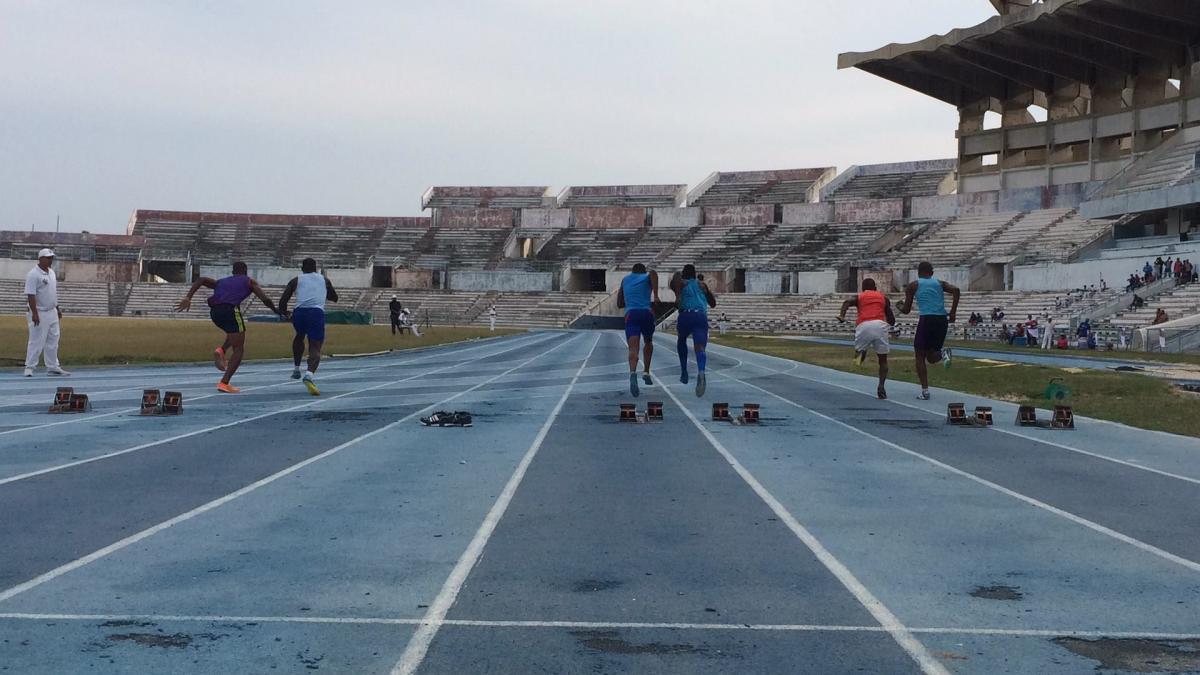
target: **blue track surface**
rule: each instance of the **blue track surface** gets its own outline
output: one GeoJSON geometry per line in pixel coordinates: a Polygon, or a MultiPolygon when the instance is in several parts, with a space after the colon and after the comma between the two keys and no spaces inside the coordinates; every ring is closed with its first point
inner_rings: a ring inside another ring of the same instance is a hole
{"type": "Polygon", "coordinates": [[[935,389],[934,401],[916,401],[912,385],[892,383],[888,402],[874,398],[874,379],[713,346],[706,398],[681,385],[671,337],[659,338],[654,378],[636,402],[664,401],[666,421],[647,424],[618,423],[617,406],[630,398],[623,338],[616,332],[544,332],[380,357],[326,363],[318,374],[323,396],[313,399],[279,364],[248,364],[236,379],[244,394],[216,395],[212,368],[172,367],[82,370],[66,382],[94,399],[92,413],[66,417],[43,412],[59,379],[4,377],[0,387],[0,671],[26,673],[418,672],[423,673],[1105,673],[1155,664],[1200,665],[1200,441],[1083,419],[1074,433],[1015,428],[1015,406],[935,389]],[[184,416],[142,418],[133,411],[144,386],[184,391],[184,416]],[[948,400],[995,406],[996,428],[948,428],[941,420],[948,400]],[[739,426],[709,420],[712,401],[761,403],[761,425],[739,426]],[[470,409],[476,424],[468,429],[424,429],[415,419],[433,409],[470,409]]]}

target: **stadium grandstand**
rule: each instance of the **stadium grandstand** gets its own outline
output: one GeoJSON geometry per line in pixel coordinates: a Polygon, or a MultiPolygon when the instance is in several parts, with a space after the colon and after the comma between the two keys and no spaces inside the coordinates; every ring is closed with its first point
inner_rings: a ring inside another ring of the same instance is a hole
{"type": "Polygon", "coordinates": [[[422,218],[135,210],[124,236],[0,232],[1,312],[21,312],[16,285],[40,245],[56,247],[65,297],[91,312],[122,316],[168,316],[182,285],[198,275],[223,275],[233,260],[242,260],[273,293],[294,274],[301,258],[312,257],[345,295],[338,307],[370,312],[382,323],[392,293],[430,323],[478,324],[494,305],[500,326],[568,326],[591,314],[614,315],[618,280],[637,262],[667,273],[694,263],[722,298],[719,307],[734,330],[841,334],[834,316],[843,298],[869,276],[894,294],[913,278],[918,262],[931,261],[939,277],[964,288],[963,310],[986,318],[962,330],[967,337],[994,339],[993,309],[1012,317],[1055,315],[1061,326],[1088,319],[1103,336],[1148,324],[1159,307],[1174,317],[1200,313],[1199,292],[1144,277],[1145,264],[1160,258],[1200,262],[1200,93],[1200,9],[1163,0],[992,0],[1000,14],[980,24],[911,43],[839,55],[839,68],[859,68],[958,108],[958,156],[884,164],[714,172],[692,186],[683,183],[570,186],[433,186],[421,196],[422,218]],[[1131,310],[1134,293],[1144,305],[1131,310]]]}

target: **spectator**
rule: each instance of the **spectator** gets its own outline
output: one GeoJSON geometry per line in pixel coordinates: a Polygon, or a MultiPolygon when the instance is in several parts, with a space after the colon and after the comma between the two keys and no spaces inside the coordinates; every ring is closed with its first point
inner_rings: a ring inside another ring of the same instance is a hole
{"type": "Polygon", "coordinates": [[[1011,345],[1013,341],[1013,335],[1009,328],[1008,323],[1003,323],[999,334],[1001,342],[1011,345]]]}
{"type": "Polygon", "coordinates": [[[1164,329],[1158,329],[1158,341],[1159,351],[1165,352],[1167,347],[1165,331],[1164,329]]]}
{"type": "Polygon", "coordinates": [[[388,305],[392,335],[395,335],[399,330],[402,334],[403,330],[400,321],[400,313],[403,308],[396,295],[393,295],[388,305]]]}
{"type": "Polygon", "coordinates": [[[420,337],[421,335],[418,327],[411,317],[411,312],[406,308],[401,308],[400,313],[400,317],[401,325],[411,330],[414,336],[420,337]]]}
{"type": "Polygon", "coordinates": [[[493,333],[495,329],[496,317],[496,308],[494,302],[490,307],[488,311],[489,323],[489,331],[493,333]]]}
{"type": "Polygon", "coordinates": [[[1051,349],[1054,336],[1054,324],[1053,317],[1048,315],[1043,328],[1041,343],[1041,349],[1047,350],[1051,349]]]}
{"type": "Polygon", "coordinates": [[[722,312],[719,316],[718,321],[718,328],[720,335],[725,335],[728,329],[729,324],[729,320],[726,313],[722,312]]]}
{"type": "Polygon", "coordinates": [[[1145,278],[1150,276],[1153,274],[1154,268],[1148,260],[1143,267],[1143,277],[1145,278]]]}
{"type": "Polygon", "coordinates": [[[1059,334],[1057,341],[1057,348],[1060,349],[1065,350],[1069,348],[1069,344],[1068,339],[1066,334],[1059,334]]]}
{"type": "Polygon", "coordinates": [[[1010,344],[1015,345],[1022,346],[1026,344],[1026,339],[1025,326],[1021,323],[1016,323],[1013,338],[1010,342],[1010,344]]]}
{"type": "Polygon", "coordinates": [[[1173,274],[1174,278],[1178,280],[1182,278],[1184,266],[1182,260],[1177,259],[1174,261],[1173,274]]]}
{"type": "Polygon", "coordinates": [[[1169,319],[1167,312],[1162,308],[1157,309],[1155,317],[1151,325],[1156,325],[1166,323],[1169,319]]]}
{"type": "Polygon", "coordinates": [[[1163,273],[1164,261],[1161,256],[1156,258],[1153,267],[1152,272],[1156,278],[1161,278],[1163,273]]]}
{"type": "Polygon", "coordinates": [[[992,321],[1000,321],[1004,319],[1005,315],[1000,307],[995,307],[992,311],[992,321]]]}
{"type": "Polygon", "coordinates": [[[1129,342],[1130,330],[1128,326],[1120,326],[1118,330],[1119,348],[1123,351],[1128,350],[1129,346],[1129,342]]]}
{"type": "Polygon", "coordinates": [[[1060,310],[1064,308],[1063,307],[1062,301],[1060,297],[1055,297],[1055,299],[1054,306],[1056,310],[1060,310]]]}
{"type": "Polygon", "coordinates": [[[62,315],[58,302],[56,273],[52,267],[56,255],[51,249],[43,248],[38,252],[38,262],[26,275],[24,287],[28,309],[27,316],[28,338],[24,377],[32,377],[40,359],[44,361],[48,373],[61,376],[70,374],[61,367],[58,357],[58,349],[61,331],[60,322],[62,315]]]}
{"type": "Polygon", "coordinates": [[[1145,302],[1142,298],[1135,293],[1132,301],[1131,302],[1130,309],[1138,309],[1144,306],[1145,302]]]}
{"type": "Polygon", "coordinates": [[[1100,291],[1105,293],[1108,289],[1107,283],[1106,282],[1102,275],[1100,278],[1100,291]]]}
{"type": "Polygon", "coordinates": [[[1026,346],[1037,347],[1039,338],[1040,330],[1037,320],[1030,315],[1025,328],[1026,337],[1027,337],[1026,346]]]}

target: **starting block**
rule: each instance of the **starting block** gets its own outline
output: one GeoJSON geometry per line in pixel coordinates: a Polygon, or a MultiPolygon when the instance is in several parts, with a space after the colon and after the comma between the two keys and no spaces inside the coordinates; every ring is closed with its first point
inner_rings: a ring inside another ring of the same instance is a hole
{"type": "Polygon", "coordinates": [[[1071,406],[1063,405],[1056,405],[1051,420],[1038,420],[1036,416],[1036,410],[1033,406],[1023,405],[1019,407],[1016,425],[1023,427],[1034,427],[1061,430],[1071,430],[1075,429],[1073,410],[1071,406]]]}
{"type": "Polygon", "coordinates": [[[989,406],[977,406],[975,409],[975,415],[974,424],[981,426],[993,426],[993,419],[992,408],[989,406]]]}
{"type": "Polygon", "coordinates": [[[1064,405],[1056,405],[1050,425],[1051,429],[1075,429],[1072,407],[1064,405]]]}
{"type": "Polygon", "coordinates": [[[637,422],[636,405],[623,403],[620,406],[620,421],[625,422],[637,422]]]}
{"type": "Polygon", "coordinates": [[[1036,415],[1036,408],[1028,405],[1022,405],[1019,407],[1016,425],[1024,427],[1034,427],[1038,426],[1038,421],[1036,415]]]}
{"type": "Polygon", "coordinates": [[[760,418],[759,414],[760,410],[759,404],[755,403],[743,403],[743,413],[741,418],[743,423],[758,423],[760,418]]]}
{"type": "Polygon", "coordinates": [[[182,393],[174,391],[169,391],[161,393],[156,389],[145,389],[143,393],[140,411],[140,415],[179,415],[182,411],[182,393]]]}
{"type": "Polygon", "coordinates": [[[90,401],[86,394],[75,394],[72,387],[60,387],[56,389],[54,402],[48,411],[52,413],[72,413],[85,412],[91,409],[90,401]]]}
{"type": "Polygon", "coordinates": [[[636,405],[631,403],[624,403],[620,404],[620,422],[626,422],[641,423],[651,421],[663,421],[663,402],[647,402],[647,409],[644,415],[638,413],[636,409],[636,405]]]}
{"type": "Polygon", "coordinates": [[[952,425],[968,425],[970,423],[966,416],[965,404],[961,403],[949,403],[947,410],[946,423],[952,425]]]}
{"type": "Polygon", "coordinates": [[[731,418],[729,412],[728,403],[712,403],[712,419],[715,421],[730,421],[731,418]]]}

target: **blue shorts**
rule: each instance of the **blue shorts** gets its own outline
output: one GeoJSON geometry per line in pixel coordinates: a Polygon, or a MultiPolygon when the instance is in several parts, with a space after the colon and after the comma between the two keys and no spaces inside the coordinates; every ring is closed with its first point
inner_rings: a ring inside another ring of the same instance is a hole
{"type": "Polygon", "coordinates": [[[706,312],[682,311],[678,313],[677,327],[678,339],[682,342],[690,336],[693,340],[693,344],[702,346],[707,344],[709,326],[706,312]]]}
{"type": "Polygon", "coordinates": [[[325,341],[325,313],[323,309],[313,307],[295,309],[292,314],[292,323],[297,335],[305,336],[311,341],[325,341]]]}
{"type": "Polygon", "coordinates": [[[648,340],[652,338],[655,330],[655,317],[653,313],[650,309],[631,309],[626,312],[625,319],[625,334],[627,339],[633,337],[640,336],[644,337],[648,340]]]}

